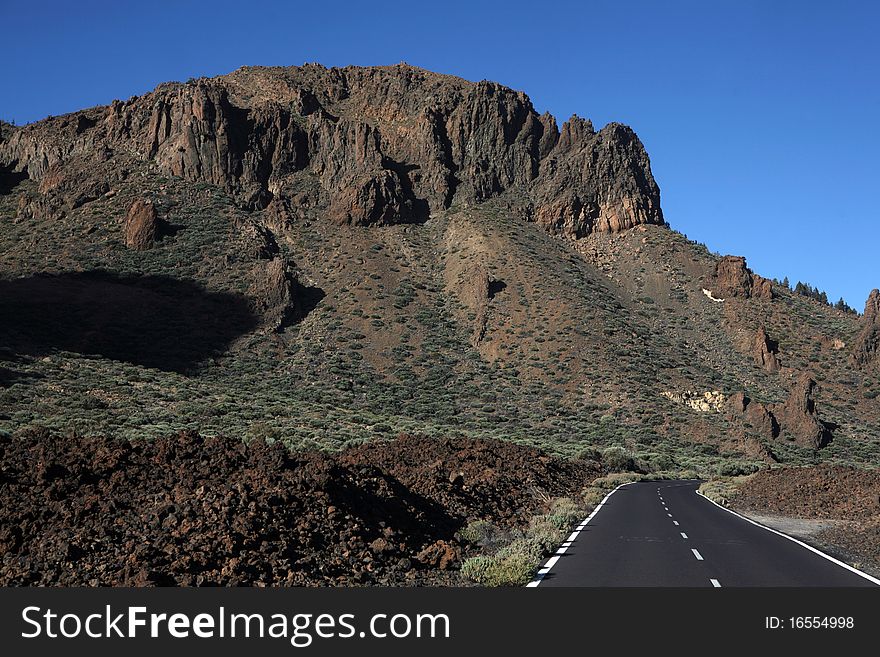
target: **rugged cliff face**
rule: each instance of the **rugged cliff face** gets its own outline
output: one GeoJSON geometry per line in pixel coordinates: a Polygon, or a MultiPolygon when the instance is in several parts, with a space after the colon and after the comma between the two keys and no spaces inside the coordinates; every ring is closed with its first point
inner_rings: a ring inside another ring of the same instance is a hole
{"type": "Polygon", "coordinates": [[[552,232],[579,238],[595,231],[615,232],[640,224],[663,223],[658,191],[645,150],[631,129],[614,123],[596,132],[590,122],[574,116],[559,131],[552,115],[538,116],[526,95],[491,82],[472,83],[406,66],[330,69],[308,64],[300,68],[245,68],[220,78],[165,84],[146,95],[16,130],[0,148],[0,164],[41,181],[80,159],[79,178],[101,175],[92,165],[114,158],[148,160],[169,174],[225,187],[247,208],[264,208],[273,197],[291,198],[308,188],[333,222],[360,225],[383,225],[419,221],[454,204],[472,204],[512,191],[518,211],[552,232]]]}
{"type": "Polygon", "coordinates": [[[873,289],[867,300],[862,321],[863,327],[856,340],[853,354],[857,365],[867,365],[877,362],[880,351],[880,290],[873,289]]]}
{"type": "Polygon", "coordinates": [[[769,300],[773,297],[772,286],[770,281],[753,273],[748,267],[745,258],[740,256],[723,256],[716,264],[713,278],[711,282],[712,292],[716,298],[728,298],[732,297],[753,298],[769,300]]]}

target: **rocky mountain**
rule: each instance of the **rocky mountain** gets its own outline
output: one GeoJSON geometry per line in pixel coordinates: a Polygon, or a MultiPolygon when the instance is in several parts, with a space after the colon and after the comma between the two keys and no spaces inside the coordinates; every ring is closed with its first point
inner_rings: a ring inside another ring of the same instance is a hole
{"type": "Polygon", "coordinates": [[[524,195],[522,209],[548,230],[579,238],[595,230],[617,231],[644,223],[663,223],[658,191],[643,146],[628,127],[613,123],[597,133],[590,122],[574,116],[559,130],[552,115],[538,116],[526,95],[487,81],[475,84],[409,67],[328,69],[311,65],[290,69],[245,68],[225,77],[162,86],[148,95],[12,132],[3,147],[2,164],[41,182],[41,191],[68,192],[60,207],[78,205],[91,195],[108,191],[106,180],[87,181],[69,174],[74,166],[80,173],[111,161],[114,169],[127,159],[153,162],[165,174],[221,186],[247,209],[262,209],[274,198],[295,198],[298,204],[324,202],[328,220],[366,226],[417,222],[457,204],[475,204],[516,188],[524,195]],[[312,198],[301,196],[302,186],[311,187],[312,198]]]}
{"type": "Polygon", "coordinates": [[[511,440],[570,456],[618,445],[629,452],[640,469],[748,470],[768,461],[876,463],[880,457],[880,377],[877,361],[880,310],[875,290],[862,318],[798,295],[750,270],[744,257],[715,255],[667,226],[646,151],[631,128],[614,123],[599,129],[575,115],[563,123],[536,111],[526,95],[491,82],[472,82],[407,66],[327,68],[309,65],[287,68],[244,68],[222,77],[161,85],[148,94],[24,126],[0,125],[0,431],[10,434],[42,428],[81,435],[160,437],[182,431],[284,442],[292,447],[334,449],[404,433],[511,440]]]}

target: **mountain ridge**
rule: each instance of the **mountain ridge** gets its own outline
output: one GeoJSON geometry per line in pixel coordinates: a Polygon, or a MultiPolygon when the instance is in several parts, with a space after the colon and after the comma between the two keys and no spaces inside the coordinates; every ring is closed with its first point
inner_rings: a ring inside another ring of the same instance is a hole
{"type": "Polygon", "coordinates": [[[719,257],[667,227],[648,157],[633,130],[614,122],[597,131],[577,115],[558,128],[550,114],[537,115],[526,95],[488,81],[474,83],[405,66],[333,69],[308,67],[244,68],[219,78],[161,85],[148,94],[18,128],[5,126],[0,147],[4,241],[0,264],[3,344],[9,355],[0,429],[11,433],[32,425],[137,438],[188,429],[333,449],[404,432],[506,438],[570,456],[597,446],[622,446],[647,467],[754,468],[768,462],[875,462],[880,450],[875,312],[860,318],[809,300],[752,272],[742,257],[719,257]],[[196,340],[185,337],[209,315],[211,307],[236,318],[235,327],[196,340]],[[131,298],[162,319],[138,326],[113,299],[131,298]],[[100,323],[69,322],[93,314],[100,323]]]}

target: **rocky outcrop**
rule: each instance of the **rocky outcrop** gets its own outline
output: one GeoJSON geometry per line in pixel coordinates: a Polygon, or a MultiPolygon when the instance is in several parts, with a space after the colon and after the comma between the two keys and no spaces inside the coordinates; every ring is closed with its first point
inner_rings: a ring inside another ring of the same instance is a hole
{"type": "Polygon", "coordinates": [[[763,438],[772,439],[779,437],[780,428],[776,418],[766,405],[751,399],[743,392],[731,394],[727,401],[728,414],[734,419],[742,421],[763,438]]]}
{"type": "Polygon", "coordinates": [[[757,365],[769,372],[779,372],[780,366],[777,356],[778,350],[778,344],[770,339],[766,332],[765,328],[761,327],[756,333],[752,345],[752,354],[757,365]]]}
{"type": "Polygon", "coordinates": [[[856,339],[853,349],[853,357],[857,365],[862,366],[877,362],[880,351],[880,290],[873,289],[867,300],[862,321],[863,328],[856,339]]]}
{"type": "Polygon", "coordinates": [[[131,205],[123,223],[124,242],[129,249],[141,251],[151,249],[159,237],[160,231],[160,222],[156,208],[151,201],[138,199],[131,205]]]}
{"type": "Polygon", "coordinates": [[[769,280],[755,274],[748,268],[744,257],[738,256],[723,256],[716,263],[714,273],[709,287],[713,296],[719,299],[725,299],[735,297],[769,300],[773,298],[772,286],[769,280]]]}
{"type": "Polygon", "coordinates": [[[774,406],[773,414],[780,426],[780,432],[783,437],[801,446],[816,449],[820,449],[831,441],[832,435],[829,426],[819,419],[814,394],[817,384],[810,376],[805,374],[797,380],[786,402],[774,406]]]}
{"type": "Polygon", "coordinates": [[[75,157],[133,157],[153,162],[167,174],[223,186],[248,208],[263,208],[277,195],[286,196],[293,180],[306,175],[320,183],[325,213],[332,221],[356,225],[378,225],[419,221],[456,203],[477,203],[514,189],[520,212],[552,232],[576,238],[598,231],[620,231],[642,223],[663,223],[659,194],[645,149],[631,129],[614,123],[596,132],[590,122],[573,116],[559,131],[552,115],[538,116],[526,95],[488,81],[473,83],[407,66],[329,69],[316,65],[286,68],[246,68],[219,78],[161,85],[153,92],[60,122],[30,126],[16,132],[0,146],[0,165],[28,171],[30,177],[40,180],[75,157]]]}
{"type": "Polygon", "coordinates": [[[491,281],[488,269],[483,264],[474,264],[464,275],[464,279],[459,294],[461,300],[473,316],[473,329],[471,337],[471,344],[475,346],[481,342],[485,336],[488,326],[488,317],[491,281]]]}
{"type": "Polygon", "coordinates": [[[532,188],[535,221],[548,231],[576,238],[595,232],[618,232],[643,224],[663,222],[658,189],[651,175],[648,157],[641,143],[629,127],[611,123],[597,133],[590,122],[575,116],[565,123],[556,145],[541,162],[540,173],[532,188]]]}
{"type": "Polygon", "coordinates": [[[270,331],[279,331],[295,320],[298,314],[297,283],[297,277],[293,268],[283,257],[276,257],[258,265],[255,280],[249,291],[249,295],[252,299],[256,310],[262,315],[264,324],[270,331]]]}
{"type": "Polygon", "coordinates": [[[685,390],[680,392],[674,391],[662,391],[661,395],[677,403],[682,404],[690,408],[699,412],[718,412],[722,411],[727,400],[725,395],[720,391],[711,391],[701,392],[690,390],[685,390]]]}
{"type": "MultiPolygon", "coordinates": [[[[755,453],[764,451],[757,446],[763,444],[762,440],[786,439],[806,448],[821,449],[831,441],[832,435],[829,425],[819,419],[814,396],[816,382],[807,375],[802,375],[796,382],[787,400],[781,404],[766,404],[753,400],[743,392],[731,394],[722,400],[722,405],[717,410],[723,411],[731,421],[742,424],[744,434],[744,441],[753,443],[748,447],[755,453]]],[[[768,451],[766,455],[773,454],[768,451]]]]}

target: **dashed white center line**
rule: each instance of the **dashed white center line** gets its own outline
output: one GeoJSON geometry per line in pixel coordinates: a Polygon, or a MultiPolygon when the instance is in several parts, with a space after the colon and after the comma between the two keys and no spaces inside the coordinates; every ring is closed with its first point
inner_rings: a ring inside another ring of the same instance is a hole
{"type": "Polygon", "coordinates": [[[673,524],[677,526],[679,526],[679,522],[677,521],[673,521],[673,524]]]}
{"type": "Polygon", "coordinates": [[[710,583],[711,582],[713,587],[718,588],[722,587],[721,586],[720,582],[716,579],[710,579],[710,583]]]}
{"type": "Polygon", "coordinates": [[[682,532],[680,532],[680,534],[683,539],[687,539],[688,537],[686,533],[682,532]]]}
{"type": "Polygon", "coordinates": [[[697,560],[704,560],[702,555],[699,553],[697,549],[692,549],[692,551],[697,560]]]}
{"type": "Polygon", "coordinates": [[[672,514],[671,513],[667,513],[667,516],[671,518],[672,516],[672,514]]]}

